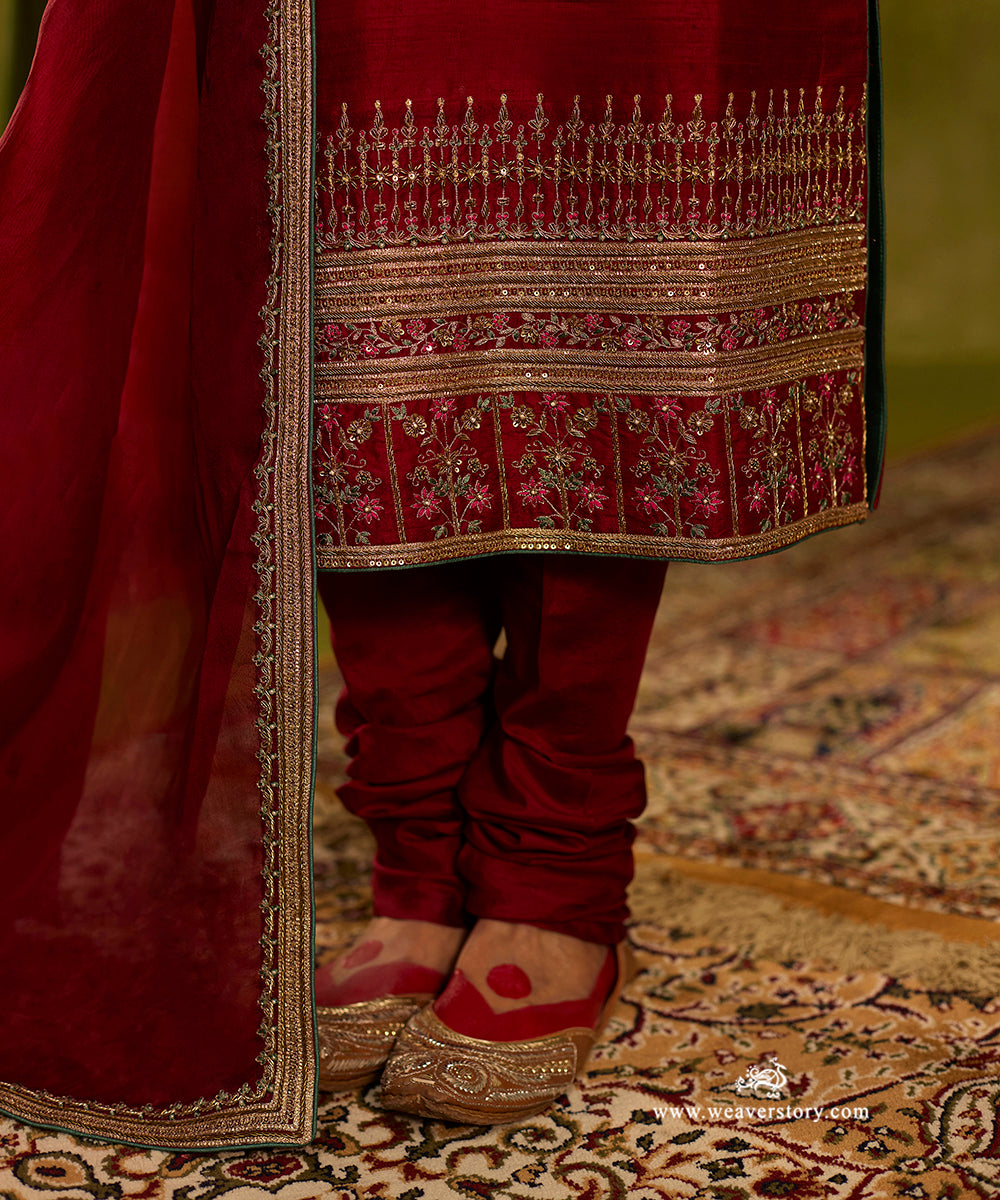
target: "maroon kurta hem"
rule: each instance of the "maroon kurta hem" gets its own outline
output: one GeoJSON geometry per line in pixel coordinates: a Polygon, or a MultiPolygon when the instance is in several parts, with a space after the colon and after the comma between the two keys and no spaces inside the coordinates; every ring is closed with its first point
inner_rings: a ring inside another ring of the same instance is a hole
{"type": "Polygon", "coordinates": [[[863,519],[866,512],[864,381],[867,231],[867,10],[859,0],[807,7],[782,0],[760,8],[738,3],[541,6],[526,23],[511,4],[474,12],[455,1],[390,16],[374,2],[318,10],[320,60],[314,468],[318,562],[325,568],[396,566],[505,551],[542,550],[715,561],[769,552],[823,529],[863,519]]]}

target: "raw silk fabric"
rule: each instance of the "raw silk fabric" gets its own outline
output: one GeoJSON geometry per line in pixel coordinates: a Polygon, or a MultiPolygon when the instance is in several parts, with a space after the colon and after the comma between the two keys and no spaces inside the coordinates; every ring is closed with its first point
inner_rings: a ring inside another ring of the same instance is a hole
{"type": "Polygon", "coordinates": [[[866,258],[877,281],[872,164],[877,94],[866,91],[871,24],[864,3],[690,3],[317,4],[302,0],[50,0],[29,85],[0,146],[0,474],[7,492],[0,525],[5,567],[0,616],[0,875],[5,885],[0,930],[0,1107],[24,1120],[123,1142],[186,1147],[304,1143],[316,1127],[309,840],[314,708],[314,566],[378,568],[512,550],[723,558],[772,550],[817,530],[861,518],[876,489],[881,457],[878,298],[864,292],[866,258]]]}
{"type": "Polygon", "coordinates": [[[377,841],[372,886],[375,914],[462,926],[479,917],[533,924],[613,947],[625,936],[626,890],[632,876],[632,825],[646,804],[644,773],[627,732],[667,564],[630,558],[610,563],[586,556],[510,555],[427,567],[411,574],[404,589],[386,588],[384,572],[322,573],[318,589],[330,617],[336,657],[346,685],[336,711],[351,763],[339,796],[347,808],[364,820],[377,841]],[[493,653],[501,628],[507,636],[502,662],[493,653]]]}

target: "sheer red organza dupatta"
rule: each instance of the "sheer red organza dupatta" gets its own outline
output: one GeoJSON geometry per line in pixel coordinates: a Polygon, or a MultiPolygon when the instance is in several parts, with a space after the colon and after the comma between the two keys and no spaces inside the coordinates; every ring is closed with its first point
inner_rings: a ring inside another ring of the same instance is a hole
{"type": "Polygon", "coordinates": [[[310,87],[310,4],[194,0],[51,0],[28,88],[0,147],[0,445],[2,585],[0,592],[0,1108],[26,1120],[140,1144],[192,1146],[301,1142],[311,1135],[315,1109],[309,835],[313,720],[312,571],[308,494],[310,87]]]}

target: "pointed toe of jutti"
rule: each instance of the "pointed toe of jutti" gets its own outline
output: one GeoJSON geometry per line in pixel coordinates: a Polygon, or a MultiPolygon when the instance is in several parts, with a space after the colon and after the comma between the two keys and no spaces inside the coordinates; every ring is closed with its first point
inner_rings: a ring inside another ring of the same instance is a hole
{"type": "Polygon", "coordinates": [[[616,977],[595,1026],[560,1029],[535,1038],[513,1041],[495,1041],[461,1034],[443,1022],[430,1004],[411,1018],[397,1038],[382,1075],[381,1107],[422,1117],[476,1125],[511,1124],[543,1112],[574,1083],[617,1005],[622,989],[635,972],[630,948],[624,943],[618,947],[616,977]]]}
{"type": "Polygon", "coordinates": [[[432,996],[422,996],[389,996],[335,1007],[321,1006],[317,1008],[317,1026],[319,1061],[319,1091],[324,1092],[352,1091],[377,1079],[392,1051],[397,1039],[409,1020],[431,1002],[432,996]]]}

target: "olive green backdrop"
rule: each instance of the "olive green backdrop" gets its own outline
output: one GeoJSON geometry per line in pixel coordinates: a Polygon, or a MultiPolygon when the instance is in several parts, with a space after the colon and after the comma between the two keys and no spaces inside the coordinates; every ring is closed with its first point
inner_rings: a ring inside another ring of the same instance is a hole
{"type": "MultiPolygon", "coordinates": [[[[884,42],[889,282],[887,320],[887,354],[889,370],[889,453],[908,453],[1000,417],[1000,139],[996,134],[997,78],[1000,74],[1000,0],[881,0],[884,42]]],[[[0,125],[5,123],[26,73],[44,0],[0,0],[0,125]]]]}

